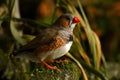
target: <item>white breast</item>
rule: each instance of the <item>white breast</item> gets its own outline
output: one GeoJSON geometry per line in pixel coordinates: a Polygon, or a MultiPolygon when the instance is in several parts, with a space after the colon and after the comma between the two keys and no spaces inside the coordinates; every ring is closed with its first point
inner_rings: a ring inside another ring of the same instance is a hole
{"type": "Polygon", "coordinates": [[[64,55],[69,51],[72,44],[72,41],[69,42],[63,46],[55,50],[45,53],[44,52],[41,58],[41,61],[45,60],[49,60],[58,58],[64,55]]]}

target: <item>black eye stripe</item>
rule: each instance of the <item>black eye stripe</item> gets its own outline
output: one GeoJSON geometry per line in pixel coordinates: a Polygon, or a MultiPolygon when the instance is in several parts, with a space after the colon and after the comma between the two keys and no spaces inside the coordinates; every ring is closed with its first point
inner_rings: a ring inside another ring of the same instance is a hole
{"type": "Polygon", "coordinates": [[[68,17],[65,18],[68,20],[70,20],[70,18],[68,17]]]}

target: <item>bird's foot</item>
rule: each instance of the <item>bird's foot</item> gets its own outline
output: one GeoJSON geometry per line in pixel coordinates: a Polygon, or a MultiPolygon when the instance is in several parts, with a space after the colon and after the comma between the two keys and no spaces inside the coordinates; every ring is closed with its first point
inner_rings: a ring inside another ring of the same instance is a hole
{"type": "Polygon", "coordinates": [[[55,66],[52,66],[48,64],[44,61],[41,62],[46,66],[46,67],[50,69],[54,69],[58,71],[59,72],[60,72],[62,71],[55,66]]]}

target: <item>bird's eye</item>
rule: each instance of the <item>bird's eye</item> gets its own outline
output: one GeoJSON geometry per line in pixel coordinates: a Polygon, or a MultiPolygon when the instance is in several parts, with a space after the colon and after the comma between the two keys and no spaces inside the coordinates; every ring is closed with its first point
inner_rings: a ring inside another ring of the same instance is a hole
{"type": "Polygon", "coordinates": [[[65,18],[68,20],[70,20],[70,18],[68,17],[65,18]]]}

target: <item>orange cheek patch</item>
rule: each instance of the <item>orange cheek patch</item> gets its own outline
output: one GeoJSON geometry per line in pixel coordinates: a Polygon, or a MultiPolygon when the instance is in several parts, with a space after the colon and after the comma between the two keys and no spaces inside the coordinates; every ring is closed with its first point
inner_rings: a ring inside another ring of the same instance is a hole
{"type": "Polygon", "coordinates": [[[60,21],[60,24],[65,28],[69,28],[69,20],[68,20],[64,18],[63,17],[60,21]]]}

